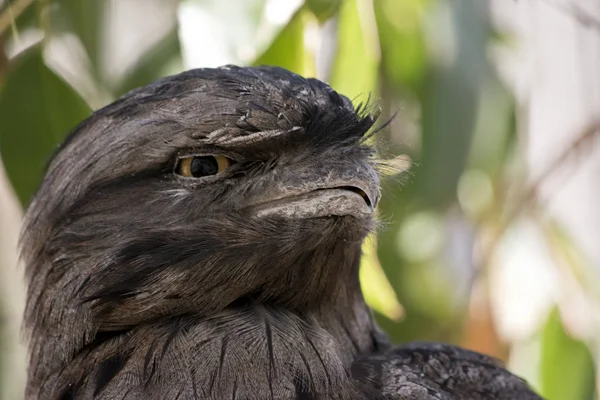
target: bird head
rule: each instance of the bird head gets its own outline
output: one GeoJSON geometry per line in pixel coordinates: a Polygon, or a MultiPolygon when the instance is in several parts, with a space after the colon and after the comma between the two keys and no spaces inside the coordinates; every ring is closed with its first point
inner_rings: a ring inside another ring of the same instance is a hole
{"type": "Polygon", "coordinates": [[[83,121],[59,148],[48,167],[43,183],[28,209],[22,243],[29,282],[28,325],[38,330],[84,326],[81,337],[93,336],[97,331],[122,329],[165,315],[196,314],[207,315],[240,302],[263,302],[294,309],[316,307],[358,289],[357,272],[361,243],[373,226],[373,213],[379,197],[379,185],[371,150],[364,140],[375,119],[366,108],[354,108],[349,100],[316,79],[306,79],[282,69],[270,67],[252,68],[225,67],[217,69],[200,69],[165,78],[124,96],[83,121]]]}

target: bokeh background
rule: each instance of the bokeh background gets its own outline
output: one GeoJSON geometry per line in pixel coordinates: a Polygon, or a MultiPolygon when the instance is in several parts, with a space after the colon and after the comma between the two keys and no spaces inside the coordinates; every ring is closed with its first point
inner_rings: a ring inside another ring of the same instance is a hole
{"type": "Polygon", "coordinates": [[[16,250],[22,212],[40,181],[44,165],[56,145],[81,120],[129,90],[169,74],[196,67],[213,67],[229,63],[245,65],[272,64],[324,80],[357,103],[371,98],[383,109],[380,125],[394,117],[374,141],[380,156],[394,166],[384,181],[383,198],[379,208],[381,229],[366,242],[361,278],[366,298],[383,326],[397,342],[432,340],[451,342],[498,357],[550,400],[584,400],[599,399],[600,309],[600,0],[16,0],[0,0],[0,400],[22,399],[26,355],[19,329],[25,289],[16,250]]]}

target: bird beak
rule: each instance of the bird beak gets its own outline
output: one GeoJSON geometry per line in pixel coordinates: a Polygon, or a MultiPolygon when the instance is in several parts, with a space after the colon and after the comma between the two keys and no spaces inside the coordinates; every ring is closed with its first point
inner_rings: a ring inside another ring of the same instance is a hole
{"type": "Polygon", "coordinates": [[[377,174],[370,165],[365,164],[351,169],[351,173],[347,170],[336,172],[335,167],[324,174],[320,173],[316,180],[307,180],[299,186],[297,180],[288,186],[280,187],[277,195],[273,198],[263,198],[251,208],[251,212],[259,217],[274,216],[289,218],[310,218],[340,216],[353,216],[357,218],[370,218],[374,212],[379,196],[379,182],[377,174]]]}

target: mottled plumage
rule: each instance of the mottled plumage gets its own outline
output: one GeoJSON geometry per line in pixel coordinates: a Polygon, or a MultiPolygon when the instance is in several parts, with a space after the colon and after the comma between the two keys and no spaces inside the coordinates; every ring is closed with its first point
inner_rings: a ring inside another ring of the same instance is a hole
{"type": "Polygon", "coordinates": [[[132,92],[97,112],[79,125],[58,150],[49,165],[43,182],[28,210],[21,243],[29,286],[25,325],[31,340],[27,399],[539,399],[524,383],[485,357],[443,344],[392,348],[374,322],[360,292],[358,269],[362,241],[374,226],[373,211],[380,193],[372,149],[363,143],[376,118],[365,109],[355,110],[350,101],[320,81],[302,78],[281,68],[226,68],[193,70],[163,79],[132,92]],[[192,156],[223,155],[233,164],[216,175],[197,178],[177,174],[180,159],[192,156]]]}

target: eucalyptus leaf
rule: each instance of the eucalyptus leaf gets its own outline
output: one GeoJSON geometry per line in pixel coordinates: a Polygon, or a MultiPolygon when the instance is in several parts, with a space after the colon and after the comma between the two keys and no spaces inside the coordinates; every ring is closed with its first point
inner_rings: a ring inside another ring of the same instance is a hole
{"type": "Polygon", "coordinates": [[[340,7],[342,0],[306,0],[305,4],[308,8],[317,18],[321,22],[323,22],[330,18],[337,12],[340,7]]]}
{"type": "Polygon", "coordinates": [[[338,47],[329,82],[333,88],[356,102],[365,101],[376,92],[379,65],[377,31],[373,20],[364,15],[366,10],[362,10],[360,6],[367,7],[366,3],[356,0],[346,0],[341,6],[338,18],[338,47]]]}
{"type": "Polygon", "coordinates": [[[60,7],[60,14],[63,18],[62,21],[79,39],[86,50],[88,56],[95,71],[99,71],[101,60],[102,27],[105,26],[105,14],[109,2],[102,0],[56,0],[60,7]]]}
{"type": "Polygon", "coordinates": [[[427,60],[427,51],[424,38],[423,23],[426,7],[431,2],[427,0],[407,0],[403,1],[389,0],[374,0],[374,8],[382,54],[382,71],[397,88],[416,90],[422,82],[427,60]]]}
{"type": "Polygon", "coordinates": [[[254,65],[274,65],[282,67],[304,76],[314,76],[315,72],[315,68],[314,57],[307,53],[304,42],[304,31],[307,18],[311,17],[304,8],[300,8],[292,17],[288,23],[278,34],[266,50],[255,60],[254,65]]]}
{"type": "Polygon", "coordinates": [[[182,65],[180,39],[176,28],[169,32],[161,41],[154,46],[141,57],[133,67],[128,70],[126,76],[123,77],[119,86],[115,91],[116,96],[120,96],[129,91],[136,88],[150,83],[174,71],[167,70],[172,67],[175,71],[183,69],[182,65]]]}
{"type": "Polygon", "coordinates": [[[585,343],[573,337],[566,332],[557,309],[553,309],[542,332],[541,349],[541,362],[540,367],[541,393],[545,398],[553,400],[587,400],[593,398],[594,386],[594,362],[591,354],[585,343]]]}
{"type": "Polygon", "coordinates": [[[39,48],[35,47],[20,56],[13,64],[0,91],[0,152],[8,175],[22,204],[26,205],[40,183],[45,165],[56,147],[69,131],[90,114],[91,110],[73,89],[46,66],[39,48]]]}
{"type": "Polygon", "coordinates": [[[467,164],[470,148],[476,125],[476,117],[478,112],[481,88],[487,67],[486,43],[490,33],[486,2],[479,0],[457,0],[452,2],[438,4],[431,23],[432,44],[430,49],[432,62],[422,93],[422,121],[421,166],[417,178],[418,194],[422,202],[435,207],[447,207],[455,200],[458,181],[467,164]]]}

